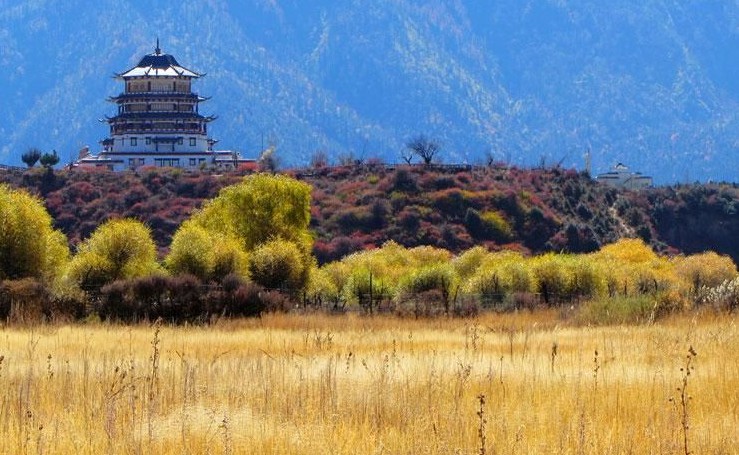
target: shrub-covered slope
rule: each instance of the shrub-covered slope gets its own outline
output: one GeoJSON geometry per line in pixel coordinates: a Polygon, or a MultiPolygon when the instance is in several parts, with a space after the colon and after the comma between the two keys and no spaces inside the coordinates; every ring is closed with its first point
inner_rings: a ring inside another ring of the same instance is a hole
{"type": "MultiPolygon", "coordinates": [[[[711,249],[739,260],[739,245],[735,240],[739,227],[738,207],[739,193],[735,185],[693,185],[656,188],[638,192],[616,190],[596,183],[584,174],[558,168],[540,169],[519,169],[514,167],[420,166],[387,166],[379,164],[304,169],[288,172],[313,186],[311,226],[316,236],[314,251],[320,263],[336,259],[350,252],[378,246],[390,239],[406,246],[432,245],[458,252],[480,243],[492,249],[505,247],[533,253],[545,251],[590,252],[621,237],[640,237],[661,251],[695,253],[711,249]]],[[[0,181],[40,194],[59,229],[66,233],[72,245],[76,245],[105,220],[118,217],[132,217],[149,224],[159,249],[168,248],[174,230],[205,200],[214,197],[222,187],[240,180],[239,173],[220,174],[187,172],[149,168],[133,172],[116,173],[97,171],[2,171],[0,181]]]]}

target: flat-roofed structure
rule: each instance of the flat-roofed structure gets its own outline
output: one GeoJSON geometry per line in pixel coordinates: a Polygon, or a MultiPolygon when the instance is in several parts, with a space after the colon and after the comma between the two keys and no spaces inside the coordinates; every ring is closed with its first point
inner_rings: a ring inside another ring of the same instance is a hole
{"type": "Polygon", "coordinates": [[[652,177],[646,176],[638,172],[631,172],[627,166],[621,163],[619,163],[608,172],[600,174],[596,177],[596,181],[615,187],[635,190],[653,186],[653,182],[652,177]]]}

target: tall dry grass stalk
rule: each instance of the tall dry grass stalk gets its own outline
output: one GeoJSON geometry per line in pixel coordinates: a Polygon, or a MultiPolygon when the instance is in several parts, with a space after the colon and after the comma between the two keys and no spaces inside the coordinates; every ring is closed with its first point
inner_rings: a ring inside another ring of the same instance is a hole
{"type": "Polygon", "coordinates": [[[474,320],[439,319],[424,321],[374,318],[279,315],[201,327],[88,325],[0,329],[0,453],[93,454],[153,453],[372,454],[578,453],[686,453],[710,453],[739,454],[739,332],[735,316],[670,319],[657,326],[587,328],[560,326],[550,313],[486,315],[474,320]],[[700,352],[699,363],[689,376],[690,401],[681,410],[679,386],[687,390],[685,346],[700,352]]]}

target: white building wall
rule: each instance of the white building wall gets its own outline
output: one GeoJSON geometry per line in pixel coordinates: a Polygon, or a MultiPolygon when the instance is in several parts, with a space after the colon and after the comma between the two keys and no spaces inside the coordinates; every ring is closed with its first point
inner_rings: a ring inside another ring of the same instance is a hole
{"type": "Polygon", "coordinates": [[[114,153],[128,153],[132,152],[141,153],[164,153],[169,152],[196,153],[201,153],[208,152],[208,136],[192,134],[126,134],[126,135],[113,135],[114,141],[112,151],[114,153]],[[167,138],[176,142],[161,142],[157,143],[157,139],[163,138],[167,138]]]}

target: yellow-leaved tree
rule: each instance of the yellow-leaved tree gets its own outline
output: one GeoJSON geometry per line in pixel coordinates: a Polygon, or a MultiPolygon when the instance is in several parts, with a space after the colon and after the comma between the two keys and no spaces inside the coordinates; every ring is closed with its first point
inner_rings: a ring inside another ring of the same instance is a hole
{"type": "Polygon", "coordinates": [[[299,291],[306,287],[311,270],[315,267],[312,252],[313,239],[309,229],[311,190],[309,185],[284,175],[256,174],[247,176],[239,183],[222,189],[217,197],[210,201],[175,233],[166,264],[174,273],[191,273],[203,279],[222,280],[226,274],[236,273],[245,277],[250,275],[253,280],[267,287],[291,287],[290,291],[299,291]],[[284,271],[274,266],[283,262],[287,256],[291,258],[293,270],[288,274],[290,279],[284,279],[284,271]]]}
{"type": "Polygon", "coordinates": [[[33,278],[50,284],[59,276],[69,258],[69,251],[66,238],[61,232],[53,229],[51,218],[40,200],[21,190],[15,190],[4,184],[0,184],[0,280],[12,280],[26,278],[33,278]]]}
{"type": "Polygon", "coordinates": [[[341,278],[335,275],[336,267],[341,262],[333,262],[324,267],[316,269],[311,273],[306,293],[306,297],[312,304],[320,307],[326,304],[330,304],[334,310],[342,308],[341,304],[341,295],[340,291],[344,284],[337,284],[336,278],[341,278]]]}
{"type": "MultiPolygon", "coordinates": [[[[325,265],[322,269],[337,289],[345,302],[359,305],[371,312],[377,305],[394,299],[399,291],[399,284],[410,275],[418,272],[422,269],[428,269],[425,273],[438,266],[445,266],[451,264],[451,253],[446,250],[427,246],[422,246],[408,249],[392,241],[387,241],[381,248],[365,251],[357,252],[347,256],[340,261],[325,265]]],[[[445,285],[451,284],[451,280],[444,280],[445,285]]]]}
{"type": "Polygon", "coordinates": [[[70,263],[68,276],[75,283],[84,289],[98,288],[108,283],[118,280],[136,278],[153,274],[159,270],[159,266],[156,260],[156,248],[152,238],[150,229],[140,222],[132,219],[115,219],[106,222],[98,227],[91,236],[79,246],[78,252],[70,263]]]}
{"type": "Polygon", "coordinates": [[[532,258],[529,262],[536,285],[537,292],[541,295],[542,301],[547,305],[552,305],[563,301],[569,299],[570,285],[572,280],[570,267],[569,269],[565,256],[552,253],[548,253],[543,255],[532,258]]]}
{"type": "Polygon", "coordinates": [[[412,309],[417,316],[433,314],[437,309],[443,309],[445,315],[449,315],[459,290],[459,278],[451,262],[447,261],[425,266],[415,267],[407,272],[400,280],[397,285],[396,298],[397,303],[402,305],[410,303],[413,307],[412,309]]]}
{"type": "Polygon", "coordinates": [[[249,257],[248,263],[249,273],[252,281],[268,289],[277,289],[292,292],[303,289],[308,282],[309,274],[309,264],[304,260],[303,255],[296,243],[278,238],[263,243],[256,247],[249,257]]]}
{"type": "Polygon", "coordinates": [[[485,248],[481,246],[475,246],[465,251],[453,260],[453,264],[456,271],[461,280],[467,280],[472,277],[490,254],[490,252],[485,248]]]}
{"type": "Polygon", "coordinates": [[[604,246],[597,252],[592,254],[592,258],[596,262],[599,269],[604,271],[609,295],[634,295],[660,292],[669,289],[676,284],[676,277],[674,273],[674,268],[668,259],[657,255],[651,248],[640,239],[622,239],[614,243],[604,246]]]}
{"type": "Polygon", "coordinates": [[[248,276],[248,256],[241,242],[236,237],[220,233],[214,233],[188,219],[182,224],[173,237],[165,264],[170,271],[176,275],[191,274],[205,282],[213,280],[218,281],[230,274],[234,274],[244,277],[248,276]]]}
{"type": "Polygon", "coordinates": [[[469,295],[475,295],[484,306],[500,304],[512,295],[518,293],[529,293],[533,292],[534,279],[532,271],[528,265],[531,259],[526,259],[521,253],[510,251],[504,251],[489,253],[483,256],[478,250],[472,249],[460,256],[457,263],[458,269],[461,265],[463,270],[467,268],[472,268],[467,265],[475,256],[479,256],[479,264],[474,268],[474,272],[465,279],[463,274],[462,290],[469,295]]]}
{"type": "Polygon", "coordinates": [[[681,279],[683,287],[695,294],[703,287],[714,287],[718,286],[724,282],[734,279],[737,275],[737,268],[733,261],[730,257],[720,255],[714,252],[706,252],[688,256],[675,258],[674,262],[676,275],[681,279]]]}

